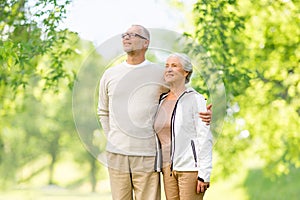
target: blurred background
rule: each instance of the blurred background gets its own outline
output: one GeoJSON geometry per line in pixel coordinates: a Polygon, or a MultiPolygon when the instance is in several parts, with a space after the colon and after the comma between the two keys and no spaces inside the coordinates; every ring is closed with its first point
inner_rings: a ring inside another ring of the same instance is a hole
{"type": "MultiPolygon", "coordinates": [[[[67,200],[92,199],[111,199],[108,177],[106,167],[94,157],[76,128],[74,121],[72,103],[73,91],[81,68],[86,65],[97,66],[101,75],[106,66],[100,66],[102,56],[95,50],[106,40],[125,31],[132,24],[141,24],[149,28],[159,28],[173,30],[201,45],[202,50],[188,43],[195,54],[205,51],[214,64],[213,70],[224,83],[226,100],[224,113],[218,109],[218,103],[214,104],[212,126],[215,135],[214,158],[211,186],[205,195],[205,200],[226,199],[235,200],[298,199],[300,194],[300,46],[300,1],[292,0],[262,0],[258,1],[238,0],[225,0],[221,1],[209,0],[149,0],[145,1],[131,0],[126,1],[116,0],[106,1],[92,0],[0,0],[0,178],[0,199],[10,200],[61,199],[67,200]]],[[[200,74],[195,73],[191,85],[206,95],[212,103],[219,99],[212,99],[200,74]]],[[[99,130],[85,132],[87,138],[96,136],[102,131],[99,125],[99,130]]],[[[100,142],[92,144],[102,149],[104,144],[100,142]]],[[[86,119],[88,128],[92,122],[86,119]]]]}

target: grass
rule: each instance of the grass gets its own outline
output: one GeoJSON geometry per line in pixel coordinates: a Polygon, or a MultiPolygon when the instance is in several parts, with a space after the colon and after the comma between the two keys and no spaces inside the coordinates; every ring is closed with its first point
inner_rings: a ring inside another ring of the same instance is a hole
{"type": "Polygon", "coordinates": [[[65,192],[57,191],[48,191],[48,192],[37,190],[21,190],[19,191],[11,191],[8,193],[1,193],[0,196],[0,200],[88,200],[97,200],[101,199],[102,200],[111,200],[111,198],[110,193],[105,194],[93,193],[81,193],[74,191],[63,191],[65,192]]]}
{"type": "Polygon", "coordinates": [[[298,200],[300,196],[300,192],[299,188],[300,182],[300,169],[291,168],[289,174],[278,177],[272,179],[264,176],[262,170],[258,169],[249,171],[248,175],[245,180],[244,185],[248,194],[250,199],[261,200],[286,200],[284,199],[293,200],[298,200]]]}
{"type": "MultiPolygon", "coordinates": [[[[31,188],[26,188],[12,189],[8,191],[4,192],[0,192],[0,200],[97,200],[111,200],[111,197],[109,185],[109,180],[98,182],[97,192],[93,193],[88,192],[88,186],[83,186],[77,189],[66,189],[61,187],[55,186],[50,186],[31,188]]],[[[210,187],[205,196],[204,200],[213,200],[222,198],[222,200],[243,200],[245,195],[244,190],[240,188],[236,188],[236,184],[237,186],[239,182],[236,178],[230,180],[229,184],[224,184],[224,181],[215,183],[210,187]]],[[[162,200],[165,200],[164,194],[162,194],[162,200]]]]}
{"type": "Polygon", "coordinates": [[[108,185],[108,181],[102,181],[97,185],[103,186],[101,191],[93,193],[89,192],[86,186],[80,188],[74,189],[68,189],[64,188],[54,185],[50,185],[42,187],[36,188],[25,188],[13,189],[6,191],[0,192],[0,200],[88,200],[100,200],[98,199],[105,200],[111,200],[111,196],[110,191],[108,185]]]}
{"type": "MultiPolygon", "coordinates": [[[[238,173],[225,180],[220,180],[216,182],[212,182],[204,197],[204,200],[274,200],[283,200],[287,199],[291,200],[295,200],[299,199],[300,193],[299,187],[300,183],[300,170],[298,169],[292,168],[289,174],[273,179],[266,177],[260,169],[242,170],[238,173]]],[[[45,174],[35,178],[31,183],[4,191],[0,191],[0,200],[97,200],[111,200],[110,188],[108,179],[98,181],[95,194],[90,192],[91,186],[87,183],[82,184],[79,186],[68,187],[66,177],[68,178],[69,182],[82,173],[69,162],[66,163],[62,163],[57,169],[57,182],[61,183],[61,187],[56,185],[41,186],[45,178],[45,174]],[[64,177],[64,181],[60,181],[58,177],[64,177]]],[[[102,173],[102,177],[108,177],[104,169],[102,173]]],[[[162,195],[162,200],[166,200],[163,194],[162,195]]]]}

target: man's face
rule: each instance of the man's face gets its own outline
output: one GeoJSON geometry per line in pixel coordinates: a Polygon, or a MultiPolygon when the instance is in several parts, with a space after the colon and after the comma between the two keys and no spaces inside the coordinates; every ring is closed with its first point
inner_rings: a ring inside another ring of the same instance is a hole
{"type": "Polygon", "coordinates": [[[146,37],[146,36],[143,35],[142,32],[139,27],[133,26],[132,26],[123,34],[122,38],[123,50],[127,53],[129,53],[135,51],[142,50],[147,48],[148,41],[146,37]]]}

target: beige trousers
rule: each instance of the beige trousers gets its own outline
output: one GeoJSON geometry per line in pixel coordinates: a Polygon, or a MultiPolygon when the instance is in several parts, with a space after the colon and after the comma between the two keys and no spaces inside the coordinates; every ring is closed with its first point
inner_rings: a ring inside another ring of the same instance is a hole
{"type": "Polygon", "coordinates": [[[198,195],[196,191],[197,189],[197,185],[198,179],[197,181],[198,172],[196,171],[183,171],[185,172],[177,171],[172,171],[172,176],[170,176],[171,171],[170,170],[170,166],[169,166],[162,168],[163,176],[164,187],[166,198],[168,200],[203,200],[204,193],[199,193],[198,195]]]}
{"type": "Polygon", "coordinates": [[[159,173],[154,171],[154,165],[155,157],[132,156],[110,153],[107,154],[108,162],[108,170],[110,178],[110,183],[113,200],[159,200],[161,199],[160,178],[159,173]]]}

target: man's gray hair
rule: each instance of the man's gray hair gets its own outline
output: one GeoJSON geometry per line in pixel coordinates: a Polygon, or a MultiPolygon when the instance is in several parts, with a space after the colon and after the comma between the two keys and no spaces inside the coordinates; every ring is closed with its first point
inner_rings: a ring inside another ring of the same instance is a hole
{"type": "Polygon", "coordinates": [[[141,25],[138,25],[134,24],[131,26],[136,26],[140,28],[144,37],[146,37],[149,41],[150,39],[150,33],[148,29],[141,25]]]}

